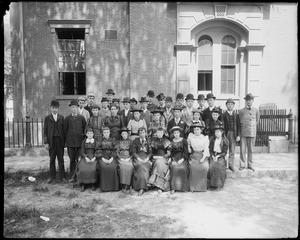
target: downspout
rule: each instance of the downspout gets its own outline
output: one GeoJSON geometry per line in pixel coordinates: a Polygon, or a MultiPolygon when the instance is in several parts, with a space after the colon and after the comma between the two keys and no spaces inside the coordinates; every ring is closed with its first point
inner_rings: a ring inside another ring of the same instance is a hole
{"type": "Polygon", "coordinates": [[[26,103],[26,93],[25,80],[24,61],[24,46],[23,27],[23,13],[22,2],[19,2],[19,7],[20,31],[20,62],[21,74],[22,92],[22,118],[25,118],[27,114],[26,103]]]}

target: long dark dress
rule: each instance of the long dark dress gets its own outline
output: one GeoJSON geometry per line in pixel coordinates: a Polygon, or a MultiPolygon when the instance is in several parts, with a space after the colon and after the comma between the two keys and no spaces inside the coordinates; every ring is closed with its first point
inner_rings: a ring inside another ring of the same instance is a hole
{"type": "Polygon", "coordinates": [[[103,139],[100,143],[97,152],[97,156],[99,157],[98,164],[98,168],[100,183],[100,187],[101,191],[115,191],[119,190],[119,184],[118,169],[115,151],[115,143],[114,139],[110,138],[107,139],[103,138],[103,139]],[[112,157],[113,157],[113,161],[109,164],[105,163],[101,158],[103,157],[108,160],[112,157]]]}
{"type": "Polygon", "coordinates": [[[203,136],[201,133],[200,136],[193,135],[195,134],[190,134],[188,138],[188,139],[191,143],[191,147],[192,151],[189,156],[190,162],[190,176],[189,174],[190,190],[193,191],[207,191],[207,181],[209,164],[207,158],[201,163],[199,162],[200,160],[203,156],[204,155],[208,157],[209,155],[209,140],[207,136],[203,136]]]}
{"type": "Polygon", "coordinates": [[[145,139],[147,140],[143,143],[142,144],[140,137],[139,137],[135,139],[134,140],[132,144],[133,164],[134,168],[133,181],[133,186],[134,190],[138,190],[143,189],[147,190],[148,188],[147,184],[149,179],[151,166],[150,160],[145,163],[142,163],[136,159],[139,157],[143,160],[147,158],[147,157],[150,159],[152,155],[152,150],[150,146],[150,142],[149,139],[145,139]]]}
{"type": "Polygon", "coordinates": [[[229,142],[227,138],[226,137],[222,137],[222,139],[220,143],[220,146],[221,152],[215,152],[214,149],[215,145],[216,137],[212,137],[210,140],[209,151],[210,151],[210,155],[209,176],[209,185],[215,187],[219,187],[223,188],[224,184],[225,184],[226,174],[226,162],[225,157],[227,153],[229,142]],[[212,156],[216,156],[216,155],[220,156],[217,161],[217,162],[213,161],[212,156]]]}
{"type": "Polygon", "coordinates": [[[161,189],[165,191],[171,190],[170,189],[170,185],[169,180],[166,176],[169,169],[169,165],[167,165],[168,159],[170,155],[171,143],[168,139],[155,137],[152,141],[151,145],[153,156],[161,156],[162,158],[157,159],[153,159],[153,166],[151,175],[149,179],[149,184],[152,184],[161,189]]]}
{"type": "Polygon", "coordinates": [[[132,176],[133,172],[133,166],[131,152],[132,141],[129,139],[125,140],[120,140],[117,145],[117,154],[118,158],[119,170],[120,183],[123,184],[130,185],[131,183],[132,176]],[[124,159],[128,159],[129,157],[131,158],[128,162],[121,160],[121,158],[124,159]]]}
{"type": "Polygon", "coordinates": [[[124,121],[122,117],[123,116],[118,115],[116,116],[110,116],[105,118],[104,125],[110,128],[110,137],[115,139],[118,140],[120,139],[120,135],[118,131],[124,126],[125,126],[124,121]]]}
{"type": "Polygon", "coordinates": [[[170,167],[170,188],[171,190],[182,191],[189,191],[189,182],[188,178],[189,174],[188,157],[188,147],[187,140],[182,138],[182,140],[178,142],[172,142],[171,159],[172,159],[170,167]],[[180,164],[176,163],[182,158],[185,160],[180,164]]]}
{"type": "Polygon", "coordinates": [[[86,140],[84,140],[81,147],[81,158],[77,166],[76,172],[77,176],[77,179],[80,185],[81,183],[85,184],[96,183],[97,179],[97,159],[93,162],[87,162],[85,158],[86,157],[90,158],[91,159],[95,156],[96,146],[96,141],[93,142],[95,143],[86,143],[86,140]]]}
{"type": "Polygon", "coordinates": [[[94,133],[94,137],[96,141],[101,141],[102,139],[102,128],[104,123],[103,122],[102,118],[99,116],[90,116],[92,117],[88,118],[85,130],[86,133],[87,128],[92,128],[94,133]]]}

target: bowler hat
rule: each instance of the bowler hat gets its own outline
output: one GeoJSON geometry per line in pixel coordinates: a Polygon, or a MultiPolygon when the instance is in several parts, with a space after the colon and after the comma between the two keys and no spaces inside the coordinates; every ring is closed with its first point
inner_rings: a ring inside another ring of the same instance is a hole
{"type": "Polygon", "coordinates": [[[202,121],[199,122],[193,123],[192,123],[190,127],[190,129],[192,129],[196,127],[198,127],[202,129],[205,128],[205,127],[202,121]]]}
{"type": "Polygon", "coordinates": [[[194,95],[190,93],[189,94],[188,93],[185,99],[186,100],[190,100],[188,99],[193,100],[194,100],[194,95]]]}
{"type": "Polygon", "coordinates": [[[217,99],[216,98],[212,93],[208,93],[206,99],[204,100],[207,100],[211,98],[217,99]]]}
{"type": "Polygon", "coordinates": [[[76,100],[71,100],[69,106],[74,105],[78,106],[78,101],[76,100]]]}
{"type": "Polygon", "coordinates": [[[119,133],[124,132],[129,132],[130,130],[126,128],[128,127],[123,127],[119,130],[118,131],[119,133]]]}
{"type": "Polygon", "coordinates": [[[137,100],[135,98],[131,98],[130,101],[131,102],[136,102],[137,104],[137,100]]]}
{"type": "Polygon", "coordinates": [[[124,103],[128,102],[129,103],[130,102],[130,98],[128,97],[124,97],[122,101],[122,103],[124,103]]]}
{"type": "Polygon", "coordinates": [[[142,112],[143,110],[136,106],[129,111],[133,112],[142,112]]]}
{"type": "Polygon", "coordinates": [[[156,97],[158,101],[165,99],[164,93],[159,93],[161,94],[157,95],[157,97],[156,97]]]}
{"type": "Polygon", "coordinates": [[[176,130],[181,132],[182,131],[184,130],[182,128],[178,126],[175,126],[173,127],[168,131],[173,132],[176,130]]]}
{"type": "Polygon", "coordinates": [[[148,102],[147,98],[145,97],[141,97],[141,100],[138,102],[148,102]]]}
{"type": "Polygon", "coordinates": [[[199,94],[198,96],[198,100],[205,100],[205,96],[203,94],[199,94]]]}
{"type": "Polygon", "coordinates": [[[95,94],[91,92],[87,94],[87,97],[91,96],[95,97],[95,94]]]}
{"type": "Polygon", "coordinates": [[[51,102],[50,106],[55,107],[59,107],[59,101],[55,99],[54,98],[51,102]]]}
{"type": "Polygon", "coordinates": [[[109,102],[108,98],[106,97],[102,97],[101,102],[109,102]]]}
{"type": "Polygon", "coordinates": [[[165,99],[166,102],[173,102],[173,100],[171,96],[167,96],[165,99]]]}
{"type": "Polygon", "coordinates": [[[220,108],[216,107],[214,107],[211,112],[215,112],[220,114],[220,108]]]}
{"type": "Polygon", "coordinates": [[[173,108],[173,110],[181,110],[179,111],[183,110],[182,106],[178,105],[180,104],[175,104],[173,108]]]}
{"type": "Polygon", "coordinates": [[[154,97],[155,96],[154,91],[150,90],[149,90],[147,94],[147,96],[152,97],[154,97]]]}
{"type": "Polygon", "coordinates": [[[78,99],[78,101],[85,101],[87,100],[83,97],[81,95],[78,99]]]}
{"type": "Polygon", "coordinates": [[[90,107],[91,110],[96,108],[100,110],[100,106],[96,104],[92,104],[90,107]]]}
{"type": "Polygon", "coordinates": [[[247,100],[254,99],[254,96],[250,93],[248,93],[244,99],[247,100]]]}
{"type": "Polygon", "coordinates": [[[112,95],[116,94],[114,93],[113,89],[108,89],[107,93],[105,94],[114,94],[112,95]]]}
{"type": "Polygon", "coordinates": [[[234,100],[232,98],[228,98],[226,102],[226,104],[229,103],[231,103],[235,104],[234,100]]]}
{"type": "Polygon", "coordinates": [[[112,102],[120,102],[120,99],[118,98],[114,98],[113,97],[112,102]]]}
{"type": "Polygon", "coordinates": [[[184,95],[181,93],[177,93],[176,100],[179,99],[184,99],[184,95]]]}

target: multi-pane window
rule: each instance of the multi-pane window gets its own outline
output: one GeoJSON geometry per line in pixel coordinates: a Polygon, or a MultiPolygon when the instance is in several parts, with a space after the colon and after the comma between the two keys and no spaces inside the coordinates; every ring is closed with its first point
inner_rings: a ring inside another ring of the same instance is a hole
{"type": "Polygon", "coordinates": [[[206,35],[200,37],[198,43],[198,91],[211,91],[212,89],[212,78],[213,70],[212,72],[213,67],[212,56],[212,45],[213,43],[211,37],[210,37],[206,35]]]}
{"type": "Polygon", "coordinates": [[[229,35],[228,35],[224,37],[223,36],[222,42],[221,63],[221,94],[235,94],[235,75],[236,65],[235,67],[236,59],[236,42],[235,38],[229,35]]]}
{"type": "Polygon", "coordinates": [[[85,54],[85,39],[84,41],[85,33],[85,29],[76,29],[57,29],[58,43],[58,58],[59,70],[60,92],[61,95],[86,95],[86,77],[85,54]]]}

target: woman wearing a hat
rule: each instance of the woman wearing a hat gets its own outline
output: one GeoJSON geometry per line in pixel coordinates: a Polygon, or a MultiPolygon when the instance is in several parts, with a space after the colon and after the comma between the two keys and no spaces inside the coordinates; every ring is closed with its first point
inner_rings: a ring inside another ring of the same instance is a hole
{"type": "MultiPolygon", "coordinates": [[[[205,125],[204,121],[202,121],[201,114],[201,110],[199,109],[195,109],[191,112],[193,112],[193,117],[192,124],[201,123],[199,124],[205,125]]],[[[190,127],[188,127],[188,131],[190,134],[190,127]]]]}
{"type": "Polygon", "coordinates": [[[138,130],[140,127],[144,127],[147,131],[147,126],[145,120],[140,118],[142,110],[140,108],[136,107],[135,107],[130,111],[133,113],[133,119],[130,119],[128,124],[127,127],[130,132],[130,138],[133,142],[134,139],[139,137],[138,130]]]}
{"type": "Polygon", "coordinates": [[[169,131],[171,131],[174,137],[171,144],[171,151],[170,178],[170,184],[171,194],[174,194],[176,190],[177,191],[182,191],[186,192],[189,191],[189,182],[188,178],[189,174],[188,161],[188,145],[187,140],[181,137],[180,138],[180,134],[183,129],[177,126],[175,126],[169,131]]]}
{"type": "Polygon", "coordinates": [[[122,186],[122,191],[123,193],[127,192],[128,193],[130,189],[131,182],[133,171],[133,166],[131,152],[132,142],[129,138],[129,133],[128,135],[129,130],[125,127],[123,127],[117,132],[119,132],[121,136],[121,140],[118,141],[116,147],[116,151],[118,160],[119,168],[119,173],[120,183],[122,186]]]}
{"type": "Polygon", "coordinates": [[[104,124],[102,119],[99,115],[99,113],[100,107],[96,104],[92,104],[91,107],[91,111],[92,109],[93,116],[90,117],[87,121],[87,123],[85,131],[88,129],[86,128],[90,128],[92,129],[94,133],[94,137],[96,141],[101,141],[102,137],[102,128],[104,124]]]}
{"type": "Polygon", "coordinates": [[[216,107],[212,109],[211,114],[211,118],[207,120],[205,125],[206,127],[204,133],[204,134],[208,134],[209,138],[210,138],[214,136],[214,126],[217,125],[224,124],[219,120],[220,110],[220,109],[216,107]]]}
{"type": "Polygon", "coordinates": [[[164,121],[162,121],[162,111],[159,109],[158,109],[151,111],[151,114],[153,114],[152,119],[152,121],[150,123],[148,131],[148,135],[151,139],[157,136],[157,134],[156,133],[158,128],[164,128],[162,129],[166,130],[164,121]]]}
{"type": "Polygon", "coordinates": [[[106,126],[110,128],[110,136],[116,140],[118,140],[120,139],[120,135],[118,131],[124,126],[124,122],[121,116],[119,115],[117,115],[118,109],[116,105],[115,104],[111,104],[110,107],[111,115],[110,117],[106,117],[104,121],[104,126],[106,126]]]}
{"type": "Polygon", "coordinates": [[[229,142],[227,138],[223,136],[223,131],[224,129],[222,124],[218,125],[215,125],[214,128],[215,136],[210,139],[209,150],[210,156],[209,177],[209,186],[211,190],[214,190],[218,188],[223,188],[225,182],[226,176],[226,162],[225,157],[227,153],[229,142]]]}
{"type": "Polygon", "coordinates": [[[204,127],[201,123],[191,124],[191,129],[193,132],[193,134],[190,134],[187,140],[188,142],[188,150],[190,154],[189,156],[190,162],[190,173],[189,177],[190,189],[191,192],[196,191],[207,191],[207,182],[209,163],[208,164],[209,150],[209,141],[208,137],[201,134],[204,127]]]}

